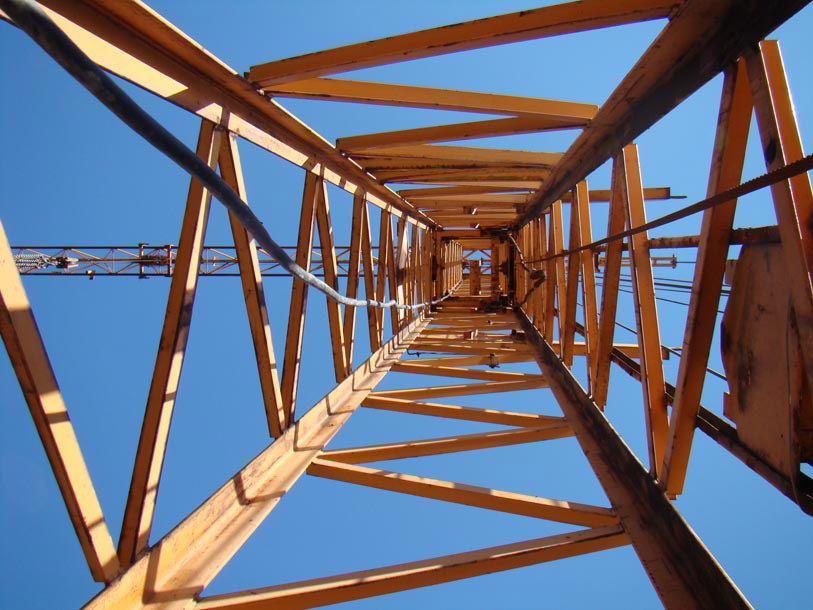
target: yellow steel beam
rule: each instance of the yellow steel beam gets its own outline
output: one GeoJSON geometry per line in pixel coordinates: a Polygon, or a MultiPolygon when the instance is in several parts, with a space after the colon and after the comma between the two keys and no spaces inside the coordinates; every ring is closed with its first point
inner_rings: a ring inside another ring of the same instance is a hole
{"type": "Polygon", "coordinates": [[[439,172],[448,173],[461,172],[494,173],[498,172],[516,174],[521,171],[529,172],[535,170],[534,177],[547,174],[539,173],[539,169],[549,169],[550,165],[545,165],[537,163],[520,163],[492,160],[443,159],[399,156],[377,156],[366,154],[351,157],[360,166],[370,173],[376,174],[384,172],[401,172],[397,175],[418,175],[422,172],[428,175],[433,175],[439,172]]]}
{"type": "MultiPolygon", "coordinates": [[[[621,267],[623,240],[615,240],[607,245],[603,280],[601,306],[593,376],[592,399],[601,408],[605,407],[609,385],[611,355],[613,348],[621,267]]],[[[613,160],[612,181],[612,194],[608,214],[607,236],[623,232],[625,225],[625,218],[623,198],[623,160],[618,154],[613,160]]]]}
{"type": "MultiPolygon", "coordinates": [[[[436,348],[437,351],[455,353],[461,349],[471,349],[473,354],[483,353],[488,350],[503,351],[522,351],[528,348],[522,341],[513,340],[507,335],[505,340],[482,338],[467,338],[466,334],[444,333],[422,336],[417,340],[414,347],[422,351],[431,351],[436,348]]],[[[460,328],[467,328],[466,326],[456,327],[450,325],[449,329],[460,328]]]]}
{"type": "Polygon", "coordinates": [[[118,557],[65,405],[12,254],[2,223],[0,223],[0,331],[5,345],[61,493],[93,579],[98,581],[111,582],[119,570],[118,557]]]}
{"type": "MultiPolygon", "coordinates": [[[[579,278],[581,270],[581,256],[577,253],[572,253],[567,256],[566,295],[564,302],[564,309],[559,309],[559,315],[563,320],[564,324],[560,342],[562,358],[566,366],[571,367],[573,360],[573,346],[575,338],[576,314],[578,300],[579,278]]],[[[570,226],[568,248],[572,250],[579,248],[582,244],[581,240],[580,217],[576,209],[572,207],[570,217],[570,226]]]]}
{"type": "MultiPolygon", "coordinates": [[[[388,210],[382,210],[380,214],[378,260],[375,298],[380,302],[384,300],[387,281],[387,271],[392,251],[391,245],[392,239],[392,223],[390,214],[388,210]]],[[[377,322],[378,338],[379,342],[383,341],[384,310],[376,307],[375,314],[377,322]]]]}
{"type": "Polygon", "coordinates": [[[529,40],[666,17],[677,3],[673,0],[618,0],[609,4],[600,0],[588,0],[545,7],[476,20],[350,45],[257,65],[251,67],[248,77],[264,86],[421,58],[521,41],[529,40]]]}
{"type": "Polygon", "coordinates": [[[354,156],[357,150],[383,147],[433,143],[448,141],[459,141],[469,139],[578,128],[585,126],[589,123],[588,119],[539,118],[514,117],[510,118],[487,120],[394,131],[340,138],[336,140],[336,147],[354,156]]]}
{"type": "Polygon", "coordinates": [[[187,607],[243,544],[338,431],[362,401],[401,356],[411,340],[427,322],[420,317],[375,352],[347,378],[340,383],[247,465],[232,477],[199,507],[152,547],[127,571],[89,602],[87,609],[160,607],[172,603],[187,607]]]}
{"type": "MultiPolygon", "coordinates": [[[[399,291],[400,279],[396,271],[398,264],[398,252],[400,245],[397,241],[401,239],[401,233],[399,229],[401,225],[399,218],[394,232],[391,221],[389,216],[387,216],[387,225],[386,230],[388,237],[386,265],[387,281],[389,299],[397,302],[399,297],[399,291]]],[[[398,333],[399,328],[400,310],[390,308],[388,312],[391,324],[392,334],[398,333]]],[[[381,249],[378,254],[381,255],[381,249]]]]}
{"type": "Polygon", "coordinates": [[[373,172],[376,177],[383,182],[425,184],[442,184],[462,182],[476,183],[489,182],[518,183],[526,184],[530,181],[541,182],[550,176],[550,169],[534,167],[529,168],[505,166],[483,167],[474,166],[463,168],[442,168],[380,169],[373,172]]]}
{"type": "MultiPolygon", "coordinates": [[[[565,313],[568,307],[568,302],[566,268],[566,261],[565,257],[560,256],[555,259],[556,290],[557,298],[556,302],[559,331],[559,354],[563,356],[565,343],[565,313]]],[[[562,212],[562,205],[560,201],[555,201],[551,209],[551,221],[552,225],[554,253],[557,254],[564,252],[564,226],[562,212]]]]}
{"type": "MultiPolygon", "coordinates": [[[[729,236],[733,225],[737,200],[732,200],[704,212],[691,295],[678,373],[669,433],[661,474],[667,493],[674,495],[681,493],[684,484],[710,349],[717,323],[717,313],[729,247],[729,236]]],[[[717,135],[715,140],[707,194],[711,196],[740,184],[753,107],[744,61],[735,68],[731,68],[726,72],[719,112],[717,135]]]]}
{"type": "MultiPolygon", "coordinates": [[[[229,219],[234,240],[251,333],[254,346],[267,422],[270,435],[275,438],[281,435],[285,419],[279,378],[258,259],[256,244],[239,222],[229,213],[229,219]]],[[[235,135],[231,134],[222,141],[219,158],[219,164],[222,177],[243,200],[247,201],[246,193],[235,135]]]]}
{"type": "Polygon", "coordinates": [[[523,427],[497,431],[449,437],[436,438],[324,451],[321,455],[326,459],[339,462],[353,464],[442,454],[482,449],[571,437],[574,433],[565,422],[534,427],[523,427]]]}
{"type": "Polygon", "coordinates": [[[544,377],[540,375],[524,375],[525,379],[517,381],[493,381],[480,383],[405,389],[384,391],[374,394],[377,396],[395,398],[413,399],[422,398],[434,398],[514,391],[526,390],[547,387],[544,377]]]}
{"type": "MultiPolygon", "coordinates": [[[[351,231],[350,258],[348,265],[348,274],[346,294],[350,298],[358,298],[359,275],[361,268],[363,241],[363,231],[362,226],[366,219],[366,204],[362,195],[358,195],[354,197],[351,231]]],[[[352,366],[355,335],[356,307],[344,307],[343,330],[344,334],[343,341],[345,352],[345,376],[352,371],[352,366]]]]}
{"type": "Polygon", "coordinates": [[[537,152],[456,146],[426,145],[408,145],[354,150],[352,156],[375,158],[379,157],[430,160],[442,160],[478,163],[501,164],[523,166],[551,167],[561,159],[563,153],[537,152]]]}
{"type": "MultiPolygon", "coordinates": [[[[399,220],[397,227],[397,251],[395,252],[394,261],[395,273],[392,280],[395,286],[395,298],[397,303],[402,304],[406,304],[406,289],[407,269],[409,257],[409,237],[407,229],[407,223],[399,220]]],[[[397,309],[392,309],[390,312],[392,319],[396,321],[397,328],[400,328],[402,321],[407,319],[404,311],[397,309]]]]}
{"type": "MultiPolygon", "coordinates": [[[[369,217],[369,211],[365,202],[362,206],[361,235],[361,247],[366,298],[371,298],[376,295],[375,272],[372,251],[371,231],[369,217]]],[[[382,334],[377,308],[367,306],[368,331],[371,351],[374,351],[380,347],[382,334]]],[[[347,360],[352,366],[352,359],[347,360]]]]}
{"type": "Polygon", "coordinates": [[[493,358],[489,355],[482,355],[451,357],[407,359],[400,361],[404,364],[433,365],[442,366],[457,366],[496,365],[511,363],[533,361],[531,354],[495,354],[493,358]]]}
{"type": "MultiPolygon", "coordinates": [[[[552,344],[554,338],[556,307],[556,301],[558,289],[557,282],[557,264],[560,259],[552,258],[547,261],[545,268],[545,300],[543,304],[544,312],[544,334],[545,340],[552,344]]],[[[557,253],[556,246],[556,222],[554,214],[557,204],[554,204],[554,206],[547,215],[548,221],[547,226],[548,236],[542,236],[547,238],[547,252],[550,257],[557,253]]],[[[558,203],[558,207],[561,208],[561,203],[558,203]]]]}
{"type": "MultiPolygon", "coordinates": [[[[401,196],[422,205],[424,201],[416,201],[421,199],[438,200],[492,201],[516,203],[526,203],[531,195],[528,188],[491,186],[456,186],[419,189],[406,189],[397,191],[401,196]],[[499,194],[501,193],[517,193],[515,194],[499,194]]],[[[668,199],[672,198],[671,187],[652,187],[644,189],[644,199],[648,201],[668,199]]],[[[587,192],[591,203],[611,201],[611,189],[594,189],[587,192]]],[[[560,199],[564,203],[570,203],[572,199],[569,192],[560,199]]]]}
{"type": "MultiPolygon", "coordinates": [[[[647,241],[647,231],[631,235],[629,243],[634,306],[641,354],[643,399],[651,470],[656,477],[660,472],[668,436],[668,421],[662,360],[662,354],[653,276],[647,241]]],[[[628,228],[633,229],[646,223],[639,162],[636,145],[628,144],[622,152],[624,172],[624,209],[628,228]]]]}
{"type": "Polygon", "coordinates": [[[438,198],[418,197],[414,198],[414,204],[420,209],[458,208],[475,204],[478,209],[486,207],[486,204],[491,204],[487,207],[493,208],[513,210],[515,205],[524,203],[527,200],[528,194],[463,194],[439,196],[438,198]]]}
{"type": "Polygon", "coordinates": [[[527,346],[521,343],[507,344],[503,346],[495,345],[481,345],[483,346],[470,345],[464,342],[455,343],[445,342],[439,342],[435,343],[427,341],[421,341],[412,346],[416,351],[427,352],[458,354],[481,355],[489,355],[494,354],[498,356],[520,354],[528,352],[527,346]]]}
{"type": "MultiPolygon", "coordinates": [[[[418,277],[421,266],[420,231],[417,229],[412,229],[410,236],[410,244],[407,257],[406,298],[406,302],[410,304],[414,304],[424,302],[419,293],[420,284],[418,281],[418,277]]],[[[411,309],[405,312],[405,320],[410,321],[417,311],[411,309]]],[[[405,229],[409,230],[408,225],[405,229]]]]}
{"type": "Polygon", "coordinates": [[[359,572],[231,594],[203,598],[195,607],[201,610],[229,609],[234,610],[289,609],[325,605],[433,585],[618,547],[629,543],[628,537],[619,526],[608,526],[474,551],[359,572]]]}
{"type": "MultiPolygon", "coordinates": [[[[206,231],[211,195],[193,178],[190,183],[175,264],[155,366],[144,415],[118,547],[119,559],[123,567],[129,566],[140,552],[147,548],[174,406],[180,379],[196,292],[200,255],[206,231]]],[[[222,134],[210,121],[204,119],[201,124],[196,153],[213,168],[217,165],[222,134]]]]}
{"type": "Polygon", "coordinates": [[[434,364],[414,363],[399,362],[391,369],[396,372],[455,378],[462,378],[489,381],[521,381],[527,379],[527,375],[522,373],[508,372],[489,370],[480,370],[434,364]]]}
{"type": "MultiPolygon", "coordinates": [[[[545,297],[545,291],[548,287],[547,283],[543,280],[537,279],[533,281],[532,288],[533,292],[529,301],[535,325],[544,333],[545,315],[544,307],[545,297]]],[[[537,261],[547,256],[546,245],[546,219],[544,215],[533,222],[532,241],[529,254],[532,261],[537,261]]],[[[544,270],[544,263],[531,263],[531,267],[536,270],[544,270]]]]}
{"type": "MultiPolygon", "coordinates": [[[[781,142],[785,165],[804,158],[800,133],[778,43],[776,40],[763,40],[760,45],[776,120],[775,130],[781,142]]],[[[793,205],[800,231],[801,246],[807,265],[808,274],[813,280],[813,229],[808,221],[803,227],[804,220],[813,217],[813,196],[809,172],[802,172],[788,180],[793,199],[793,205]]]]}
{"type": "MultiPolygon", "coordinates": [[[[587,351],[587,360],[588,382],[591,393],[595,385],[593,374],[595,366],[598,328],[598,319],[596,293],[595,268],[595,260],[590,250],[584,250],[581,254],[582,298],[584,313],[585,340],[587,351]]],[[[589,243],[593,242],[590,209],[590,201],[586,181],[581,181],[573,192],[573,205],[571,209],[571,214],[579,214],[580,243],[589,243]]]]}
{"type": "MultiPolygon", "coordinates": [[[[338,275],[338,268],[326,185],[323,183],[322,188],[318,189],[316,208],[316,216],[325,282],[339,292],[338,275]]],[[[344,342],[343,320],[340,304],[326,296],[326,306],[327,310],[336,381],[341,381],[349,373],[344,342]]]]}
{"type": "MultiPolygon", "coordinates": [[[[539,177],[519,179],[510,178],[508,179],[484,178],[473,175],[458,177],[449,177],[445,176],[420,178],[415,179],[409,178],[403,178],[399,183],[408,184],[434,186],[445,188],[488,188],[490,192],[495,191],[499,192],[508,191],[526,191],[535,189],[541,186],[543,178],[539,177]]],[[[428,190],[426,189],[406,189],[407,192],[411,190],[428,190]]]]}
{"type": "Polygon", "coordinates": [[[487,423],[519,427],[536,427],[547,424],[565,424],[564,417],[554,416],[507,412],[498,410],[421,402],[405,399],[383,397],[375,395],[369,395],[361,404],[365,407],[391,411],[487,423]]]}
{"type": "MultiPolygon", "coordinates": [[[[651,187],[643,189],[643,195],[645,200],[660,200],[672,198],[671,187],[651,187]]],[[[612,189],[597,189],[588,191],[588,194],[590,203],[603,202],[607,202],[611,201],[612,193],[612,189]]],[[[571,203],[572,199],[570,192],[563,195],[561,199],[562,203],[571,203]]]]}
{"type": "Polygon", "coordinates": [[[441,187],[414,189],[406,189],[397,191],[399,195],[410,200],[414,200],[424,198],[436,199],[459,195],[474,195],[483,193],[488,194],[507,192],[517,192],[528,193],[530,188],[490,186],[466,185],[461,186],[441,187]]]}
{"type": "Polygon", "coordinates": [[[319,477],[428,498],[514,514],[590,527],[598,527],[618,524],[618,519],[611,509],[538,497],[428,478],[317,459],[308,468],[307,473],[319,477]]]}
{"type": "Polygon", "coordinates": [[[315,78],[288,83],[264,86],[266,91],[276,97],[285,97],[412,107],[542,118],[590,119],[596,114],[597,106],[589,104],[494,94],[368,82],[320,78],[315,78]]]}
{"type": "MultiPolygon", "coordinates": [[[[803,172],[782,183],[773,185],[771,189],[776,216],[779,223],[782,248],[791,278],[794,309],[799,329],[801,349],[808,390],[813,387],[813,325],[807,321],[813,321],[813,221],[813,191],[811,187],[809,172],[803,172]]],[[[771,156],[769,148],[763,148],[766,164],[769,171],[799,160],[803,157],[802,143],[788,84],[777,41],[763,41],[760,45],[765,70],[759,69],[759,63],[753,55],[746,58],[761,139],[765,147],[778,139],[781,144],[781,155],[771,156]],[[766,76],[770,96],[765,95],[764,89],[759,82],[766,76]]]]}
{"type": "MultiPolygon", "coordinates": [[[[292,281],[292,294],[290,302],[281,387],[286,428],[294,421],[295,409],[300,367],[307,299],[308,285],[300,281],[292,281]]],[[[324,187],[323,180],[317,176],[309,173],[305,177],[295,260],[301,268],[308,270],[311,263],[314,220],[321,192],[324,187]]]]}

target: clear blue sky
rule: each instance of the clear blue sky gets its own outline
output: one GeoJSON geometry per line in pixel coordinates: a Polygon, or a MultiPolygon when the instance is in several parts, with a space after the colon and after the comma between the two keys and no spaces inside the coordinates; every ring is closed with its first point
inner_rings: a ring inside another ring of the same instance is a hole
{"type": "MultiPolygon", "coordinates": [[[[176,243],[189,178],[131,132],[80,87],[22,33],[3,23],[0,27],[0,119],[4,145],[0,154],[0,215],[12,245],[123,245],[176,243]]],[[[29,278],[25,284],[114,539],[118,534],[169,285],[168,279],[101,278],[29,278]]],[[[220,593],[443,555],[568,531],[572,527],[397,495],[307,477],[303,478],[206,591],[220,593]]],[[[234,278],[201,279],[152,538],[161,536],[268,443],[239,281],[234,278]]],[[[813,526],[796,506],[699,432],[680,511],[755,606],[762,608],[809,608],[806,572],[813,526]]],[[[254,64],[339,45],[533,7],[519,1],[371,2],[201,2],[152,2],[155,9],[240,73],[254,64]]],[[[4,543],[0,568],[0,605],[10,608],[65,608],[79,606],[98,590],[88,571],[8,359],[0,355],[0,526],[4,543]]],[[[348,78],[601,103],[664,24],[654,22],[447,56],[351,73],[348,78]]],[[[428,608],[654,608],[660,604],[630,546],[626,548],[360,602],[357,607],[428,608]]],[[[608,505],[574,439],[532,445],[386,463],[382,467],[419,475],[574,501],[608,505]]],[[[669,186],[692,201],[704,197],[721,85],[718,77],[638,140],[645,186],[669,186]]],[[[249,201],[281,244],[294,244],[303,171],[245,143],[240,143],[249,201]]],[[[327,138],[476,119],[476,114],[285,100],[281,103],[327,138]]],[[[332,444],[338,447],[481,431],[489,426],[360,410],[332,444]]],[[[813,142],[813,82],[809,65],[813,11],[809,7],[778,31],[807,151],[813,142]]],[[[300,413],[333,386],[323,297],[310,294],[299,399],[300,413]]],[[[645,455],[640,386],[615,369],[607,415],[639,457],[645,455]]],[[[200,120],[127,85],[138,101],[193,148],[200,120]]],[[[494,405],[493,398],[472,397],[456,403],[558,415],[550,393],[519,392],[494,405]]],[[[266,289],[276,351],[281,363],[290,287],[287,279],[268,279],[266,289]]],[[[564,133],[483,140],[477,146],[564,151],[574,134],[564,133]]],[[[736,226],[758,226],[775,222],[768,193],[758,193],[741,200],[736,226]]],[[[669,346],[681,344],[686,307],[660,302],[662,341],[669,346]]],[[[329,191],[337,244],[349,244],[350,197],[332,186],[329,191]]],[[[225,215],[214,202],[206,243],[229,244],[230,236],[225,215]]],[[[752,136],[744,178],[765,172],[757,141],[752,136]]],[[[723,382],[707,380],[704,405],[721,413],[723,382]]],[[[698,217],[658,232],[671,235],[698,233],[698,217]]],[[[406,387],[419,381],[392,373],[380,388],[406,387]]],[[[631,301],[621,299],[618,320],[634,327],[631,301]]],[[[648,214],[654,218],[682,204],[651,202],[648,214]]],[[[591,188],[608,188],[606,166],[589,178],[591,188]]],[[[594,211],[593,231],[601,235],[607,225],[601,209],[594,211]]],[[[658,274],[690,279],[691,264],[658,274]]],[[[675,381],[677,362],[665,362],[667,379],[675,381]]],[[[360,346],[365,346],[366,318],[358,319],[360,346]]],[[[618,341],[632,342],[635,338],[618,330],[618,341]]],[[[710,366],[721,367],[715,345],[710,366]]],[[[503,370],[534,371],[530,364],[503,370]]]]}

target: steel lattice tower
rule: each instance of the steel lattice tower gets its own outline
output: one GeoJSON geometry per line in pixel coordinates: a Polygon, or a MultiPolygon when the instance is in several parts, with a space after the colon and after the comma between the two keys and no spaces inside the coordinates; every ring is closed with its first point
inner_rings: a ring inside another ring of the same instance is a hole
{"type": "Polygon", "coordinates": [[[678,512],[674,501],[684,490],[696,429],[701,431],[807,513],[813,515],[813,484],[803,470],[813,457],[813,202],[809,171],[778,43],[765,38],[807,4],[718,0],[583,0],[405,34],[253,66],[241,76],[147,6],[135,0],[43,0],[39,3],[0,0],[3,19],[27,32],[71,73],[84,72],[65,40],[103,69],[201,118],[194,163],[185,165],[175,144],[150,140],[156,132],[104,85],[93,92],[132,127],[192,174],[177,243],[154,247],[12,247],[0,224],[0,332],[94,580],[104,584],[87,608],[300,608],[361,599],[632,545],[663,605],[670,608],[750,608],[749,602],[678,512]],[[118,541],[114,541],[87,468],[22,279],[25,275],[167,276],[171,282],[118,541]],[[395,565],[213,596],[206,587],[304,475],[569,525],[567,532],[395,565]],[[257,371],[267,446],[165,535],[151,538],[157,499],[201,275],[239,275],[257,371]],[[602,105],[348,80],[333,75],[371,67],[657,19],[664,28],[602,105]],[[580,503],[379,469],[375,462],[484,450],[574,438],[607,498],[605,505],[580,503]],[[653,220],[648,202],[674,198],[668,187],[645,187],[636,139],[690,95],[722,72],[723,82],[706,199],[653,220]],[[274,325],[268,301],[279,302],[279,288],[269,288],[286,265],[267,244],[245,184],[238,141],[246,141],[297,169],[303,182],[295,244],[286,249],[295,265],[316,275],[292,280],[285,326],[274,325]],[[289,98],[472,112],[497,118],[339,138],[333,146],[278,103],[289,98]],[[349,448],[328,445],[355,412],[364,410],[494,426],[483,431],[392,442],[386,435],[349,448]],[[645,454],[636,456],[614,427],[608,398],[611,368],[640,381],[645,454]],[[327,329],[320,330],[331,371],[310,371],[302,364],[309,296],[318,297],[316,277],[346,299],[367,299],[362,307],[326,300],[327,329]],[[460,146],[462,140],[564,130],[578,133],[564,153],[460,146]],[[663,346],[657,301],[666,289],[689,294],[681,348],[663,346]],[[772,202],[776,222],[767,227],[735,227],[737,199],[761,189],[772,202]],[[724,371],[710,371],[729,384],[721,409],[705,408],[700,402],[718,324],[724,371]],[[658,249],[696,252],[694,279],[682,285],[663,281],[652,268],[677,263],[658,249]],[[204,245],[213,195],[227,206],[232,244],[204,245]],[[743,166],[753,117],[766,161],[763,176],[743,182],[743,166]],[[658,238],[648,232],[697,212],[703,213],[700,234],[658,238]],[[619,292],[632,294],[635,342],[622,343],[617,336],[619,292]],[[310,408],[297,398],[310,377],[334,376],[336,385],[310,408]],[[510,408],[512,392],[529,391],[561,412],[510,408]],[[608,161],[613,167],[607,189],[590,189],[586,178],[608,161]],[[329,189],[340,189],[352,196],[352,206],[329,206],[329,189]],[[391,373],[405,374],[407,387],[378,386],[391,373]],[[452,404],[488,394],[489,408],[452,404]],[[679,359],[676,379],[666,379],[663,360],[679,359]],[[349,228],[347,244],[333,233],[340,215],[349,228]],[[607,218],[606,230],[596,231],[592,214],[607,218]]]}

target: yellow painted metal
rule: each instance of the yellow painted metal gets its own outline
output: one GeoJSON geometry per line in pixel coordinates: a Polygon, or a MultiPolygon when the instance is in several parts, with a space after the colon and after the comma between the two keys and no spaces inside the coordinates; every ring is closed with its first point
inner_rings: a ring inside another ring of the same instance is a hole
{"type": "Polygon", "coordinates": [[[263,86],[397,62],[508,43],[559,35],[615,25],[666,17],[675,5],[674,0],[618,0],[609,4],[600,0],[588,0],[551,6],[451,25],[337,48],[254,66],[250,69],[249,78],[263,86]]]}
{"type": "MultiPolygon", "coordinates": [[[[666,491],[674,496],[682,492],[686,474],[690,452],[713,335],[717,325],[717,311],[729,247],[724,237],[731,232],[737,201],[733,200],[704,212],[693,283],[676,386],[676,393],[670,423],[670,431],[661,472],[666,491]]],[[[745,66],[742,60],[736,69],[731,68],[726,73],[718,119],[718,126],[708,187],[708,196],[724,191],[740,182],[753,107],[745,66]]]]}
{"type": "Polygon", "coordinates": [[[370,446],[329,450],[322,453],[325,458],[334,461],[353,464],[396,459],[400,459],[482,449],[571,437],[573,433],[567,424],[558,423],[534,427],[524,427],[498,431],[439,438],[426,439],[370,446]]]}
{"type": "Polygon", "coordinates": [[[268,608],[298,608],[330,604],[437,584],[608,549],[629,544],[628,536],[617,526],[609,526],[560,535],[388,567],[262,589],[206,598],[195,606],[201,610],[227,609],[234,610],[252,610],[268,608]]]}
{"type": "MultiPolygon", "coordinates": [[[[111,583],[88,607],[297,607],[357,599],[619,546],[631,540],[665,604],[677,607],[747,607],[747,603],[655,485],[661,467],[666,494],[681,492],[696,420],[734,207],[733,201],[706,211],[671,423],[667,436],[666,392],[647,234],[636,234],[629,240],[639,344],[613,343],[622,242],[609,243],[600,316],[597,312],[594,251],[565,252],[562,202],[570,203],[570,249],[592,242],[590,203],[610,200],[609,234],[620,231],[625,210],[631,228],[645,223],[644,200],[670,198],[669,188],[643,189],[632,136],[735,58],[731,49],[746,53],[750,93],[743,68],[727,74],[709,190],[715,193],[738,184],[753,96],[769,171],[804,157],[778,45],[745,38],[792,13],[802,2],[739,6],[732,0],[590,0],[530,10],[340,48],[256,66],[245,80],[148,8],[134,0],[41,1],[69,36],[106,69],[204,118],[197,152],[246,199],[236,146],[238,135],[302,168],[306,174],[296,259],[302,268],[310,265],[315,221],[319,229],[325,282],[338,289],[340,273],[325,185],[332,183],[354,195],[347,293],[356,297],[363,271],[366,296],[406,303],[431,300],[456,290],[454,298],[419,312],[367,308],[372,357],[352,372],[356,310],[328,301],[329,338],[338,385],[297,421],[295,416],[308,286],[293,282],[282,378],[278,379],[255,246],[244,229],[231,219],[269,430],[278,439],[151,549],[147,543],[194,298],[198,256],[206,226],[208,195],[193,180],[117,558],[25,296],[8,252],[0,251],[0,326],[94,578],[111,583]],[[406,564],[198,600],[197,596],[306,470],[317,476],[483,508],[601,528],[406,564]],[[668,16],[673,19],[599,111],[595,105],[515,96],[321,78],[329,74],[451,52],[668,16]],[[575,434],[617,511],[357,466],[359,462],[443,454],[569,437],[575,434]],[[307,98],[495,114],[501,118],[340,138],[334,148],[268,97],[307,98]],[[330,450],[325,446],[359,404],[372,409],[513,427],[488,432],[330,450]],[[625,364],[642,379],[651,472],[644,472],[597,409],[606,402],[611,359],[625,364]],[[551,387],[566,417],[422,402],[431,399],[531,390],[551,387]],[[474,138],[584,127],[565,154],[437,144],[474,138]],[[388,372],[481,381],[374,392],[375,385],[388,372]],[[610,157],[617,157],[610,190],[587,191],[586,174],[610,157]],[[474,367],[527,362],[536,357],[546,376],[474,367]],[[584,355],[591,397],[583,392],[565,366],[584,355]],[[368,202],[381,208],[378,257],[373,254],[368,202]],[[489,265],[477,298],[466,266],[489,265]],[[433,356],[397,362],[407,347],[433,356]],[[384,183],[437,185],[393,192],[384,183]],[[390,315],[393,338],[385,343],[384,316],[390,315]],[[579,285],[585,309],[582,325],[577,309],[579,285]],[[736,29],[742,19],[755,27],[736,29]]],[[[808,379],[811,386],[812,239],[807,217],[813,208],[809,177],[803,173],[772,187],[808,379]]]]}
{"type": "Polygon", "coordinates": [[[425,318],[419,318],[384,345],[273,442],[147,552],[126,572],[87,605],[87,609],[118,608],[184,608],[208,584],[282,498],[370,392],[404,351],[411,340],[427,322],[425,318]]]}
{"type": "MultiPolygon", "coordinates": [[[[211,195],[193,178],[190,183],[175,264],[158,351],[149,392],[118,546],[119,560],[124,567],[130,566],[138,554],[148,546],[153,517],[176,396],[178,391],[195,298],[199,268],[199,260],[207,225],[211,195]]],[[[216,129],[214,124],[204,119],[201,124],[196,153],[211,167],[217,166],[223,132],[216,129]]]]}
{"type": "Polygon", "coordinates": [[[96,581],[111,582],[119,570],[119,563],[115,548],[56,379],[12,255],[2,223],[0,223],[0,332],[20,383],[33,419],[92,575],[96,581]]]}
{"type": "MultiPolygon", "coordinates": [[[[229,219],[235,244],[250,328],[255,350],[261,387],[270,435],[275,438],[281,435],[284,421],[283,403],[277,366],[272,340],[256,245],[254,241],[234,217],[229,214],[229,219]]],[[[246,201],[247,197],[238,153],[236,136],[230,133],[228,138],[222,141],[219,162],[221,173],[225,181],[246,201]]]]}
{"type": "Polygon", "coordinates": [[[442,481],[393,472],[379,470],[321,459],[313,461],[307,472],[315,476],[413,495],[515,514],[591,527],[598,527],[616,524],[618,520],[611,509],[530,496],[453,482],[442,481]]]}
{"type": "MultiPolygon", "coordinates": [[[[668,432],[668,418],[664,382],[660,336],[653,275],[647,242],[647,233],[643,232],[632,236],[630,240],[635,315],[642,358],[644,407],[651,473],[658,477],[666,448],[668,432]]],[[[646,223],[639,161],[636,145],[630,144],[623,149],[625,192],[624,202],[628,228],[635,228],[646,223]]]]}

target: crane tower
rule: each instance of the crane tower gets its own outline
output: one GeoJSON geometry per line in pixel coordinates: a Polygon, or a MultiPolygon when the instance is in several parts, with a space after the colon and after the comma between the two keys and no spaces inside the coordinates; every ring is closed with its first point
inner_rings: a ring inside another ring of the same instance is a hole
{"type": "Polygon", "coordinates": [[[809,549],[813,508],[813,197],[802,137],[811,130],[810,11],[805,0],[583,0],[494,15],[479,5],[341,5],[144,4],[137,0],[2,0],[5,149],[0,234],[0,330],[9,357],[0,370],[4,401],[4,536],[8,542],[1,597],[10,607],[261,609],[313,607],[348,602],[354,607],[583,607],[739,608],[804,606],[803,549],[809,549]]]}

